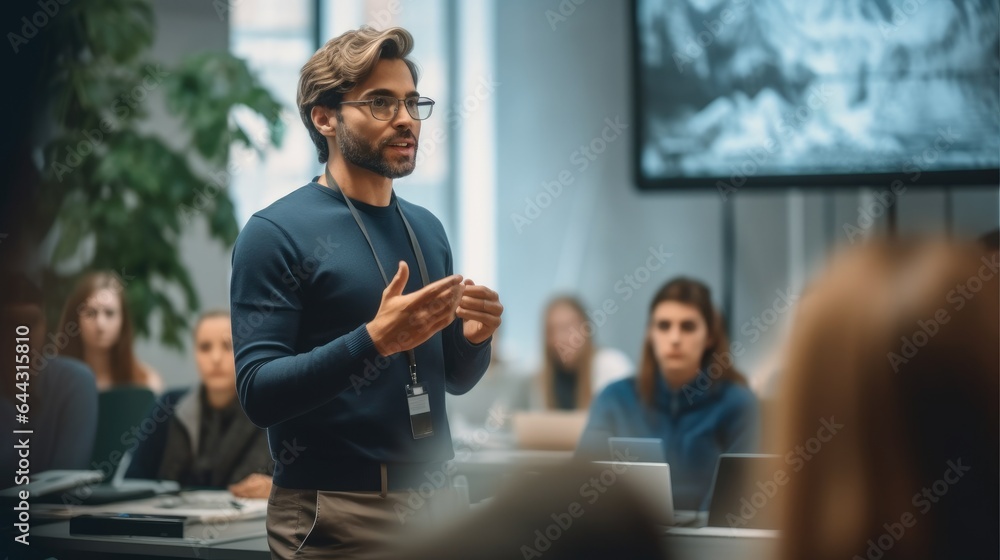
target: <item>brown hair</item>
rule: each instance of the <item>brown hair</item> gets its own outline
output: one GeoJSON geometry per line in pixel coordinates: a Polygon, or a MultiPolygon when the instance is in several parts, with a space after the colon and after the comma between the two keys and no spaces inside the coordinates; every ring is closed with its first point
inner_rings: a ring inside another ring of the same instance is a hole
{"type": "Polygon", "coordinates": [[[367,25],[355,30],[349,31],[329,41],[312,56],[301,69],[297,95],[297,100],[300,116],[318,151],[319,163],[326,163],[330,157],[326,137],[319,133],[312,122],[311,112],[314,106],[338,108],[343,96],[369,75],[381,59],[402,59],[410,70],[414,83],[418,82],[418,71],[414,62],[408,58],[414,43],[412,35],[403,28],[395,27],[379,31],[367,25]]]}
{"type": "Polygon", "coordinates": [[[998,338],[998,281],[995,272],[988,281],[976,280],[982,287],[973,302],[956,295],[957,285],[972,282],[982,268],[978,249],[967,246],[876,241],[837,256],[800,302],[787,356],[782,411],[782,450],[790,450],[815,437],[822,420],[842,426],[798,472],[792,473],[784,492],[782,558],[818,560],[866,556],[870,546],[878,546],[883,559],[897,558],[968,557],[959,548],[996,544],[998,469],[998,393],[1000,387],[996,345],[998,338]],[[948,461],[959,459],[972,470],[927,512],[918,510],[915,496],[946,472],[948,461]],[[884,537],[892,524],[905,531],[905,537],[884,537]],[[907,513],[916,519],[917,526],[900,524],[907,513]],[[993,527],[977,536],[975,526],[993,527]]]}
{"type": "MultiPolygon", "coordinates": [[[[549,343],[548,323],[550,315],[555,308],[561,306],[567,306],[573,309],[579,316],[584,325],[588,324],[586,311],[580,301],[574,297],[566,295],[553,298],[546,306],[543,316],[543,366],[541,375],[542,389],[545,399],[545,407],[551,410],[557,408],[554,388],[555,384],[555,365],[558,360],[557,349],[551,347],[549,343]]],[[[578,368],[576,372],[576,390],[575,408],[580,409],[586,409],[589,405],[592,398],[592,360],[595,350],[592,334],[587,328],[582,328],[579,337],[580,355],[578,368]]]]}
{"type": "Polygon", "coordinates": [[[84,360],[83,342],[80,333],[80,316],[88,299],[99,290],[108,289],[116,294],[120,302],[122,317],[121,331],[117,341],[110,351],[111,377],[113,385],[146,384],[148,374],[135,357],[133,349],[133,324],[124,293],[124,284],[116,273],[108,271],[86,273],[76,284],[69,296],[63,310],[58,331],[67,341],[66,346],[58,351],[62,355],[84,360]]]}
{"type": "MultiPolygon", "coordinates": [[[[655,295],[649,307],[650,320],[658,304],[668,301],[675,301],[696,307],[707,325],[709,338],[713,342],[704,350],[701,361],[702,369],[709,365],[710,360],[714,354],[718,362],[710,365],[720,367],[718,375],[713,374],[713,378],[726,380],[746,386],[746,380],[735,368],[721,314],[713,307],[710,289],[704,284],[696,280],[684,277],[677,277],[667,282],[655,295]]],[[[647,330],[643,345],[637,379],[639,396],[647,404],[651,404],[655,392],[656,376],[661,374],[647,330]]]]}

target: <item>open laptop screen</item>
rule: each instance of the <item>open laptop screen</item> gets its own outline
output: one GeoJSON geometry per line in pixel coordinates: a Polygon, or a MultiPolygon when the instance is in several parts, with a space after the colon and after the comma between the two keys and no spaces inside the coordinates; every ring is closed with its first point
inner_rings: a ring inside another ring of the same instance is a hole
{"type": "Polygon", "coordinates": [[[718,460],[709,509],[708,526],[738,528],[777,529],[777,503],[788,482],[789,474],[782,466],[778,455],[752,454],[722,454],[718,460]]]}

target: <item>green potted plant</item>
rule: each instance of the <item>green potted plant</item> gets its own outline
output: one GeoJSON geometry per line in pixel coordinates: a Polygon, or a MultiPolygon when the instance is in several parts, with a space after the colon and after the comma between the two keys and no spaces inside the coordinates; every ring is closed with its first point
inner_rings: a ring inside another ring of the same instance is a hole
{"type": "Polygon", "coordinates": [[[51,255],[41,264],[50,325],[56,324],[62,304],[78,274],[89,269],[110,269],[123,275],[138,335],[149,336],[153,314],[160,316],[160,342],[179,348],[190,317],[201,306],[190,276],[180,260],[178,241],[182,233],[196,221],[203,220],[211,237],[229,248],[235,241],[238,229],[225,171],[231,145],[241,145],[261,150],[269,144],[280,144],[283,130],[279,104],[241,60],[226,52],[201,52],[168,67],[148,58],[154,35],[153,9],[146,0],[105,0],[64,5],[43,31],[49,35],[43,59],[44,138],[38,147],[43,159],[38,195],[40,212],[32,221],[33,237],[55,240],[51,255]],[[166,139],[151,128],[147,118],[154,99],[163,101],[182,131],[166,139]],[[266,122],[268,135],[254,140],[232,115],[238,107],[266,122]],[[179,289],[183,301],[175,302],[166,294],[179,289]]]}

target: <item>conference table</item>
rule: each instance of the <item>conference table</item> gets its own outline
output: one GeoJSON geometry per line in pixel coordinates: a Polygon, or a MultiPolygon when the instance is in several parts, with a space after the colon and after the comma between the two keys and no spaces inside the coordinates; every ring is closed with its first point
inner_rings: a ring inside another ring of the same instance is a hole
{"type": "MultiPolygon", "coordinates": [[[[62,560],[158,559],[171,558],[185,559],[198,558],[208,560],[270,560],[263,520],[233,523],[234,530],[240,531],[255,527],[259,534],[235,540],[226,540],[227,531],[221,531],[221,537],[216,544],[200,544],[165,538],[87,537],[69,534],[69,522],[65,521],[44,525],[32,530],[31,548],[62,560]]],[[[724,558],[729,559],[764,560],[775,558],[777,553],[777,540],[773,534],[748,530],[672,529],[664,528],[664,539],[672,558],[695,560],[724,558]]]]}
{"type": "MultiPolygon", "coordinates": [[[[173,538],[70,535],[69,521],[63,520],[31,527],[31,547],[33,553],[53,556],[60,560],[198,558],[210,560],[266,560],[270,558],[265,532],[265,520],[259,517],[208,526],[192,525],[186,530],[185,538],[173,538]]],[[[722,558],[753,560],[767,560],[777,556],[777,533],[773,531],[703,527],[706,520],[703,511],[696,519],[692,511],[689,527],[662,527],[663,538],[671,557],[694,560],[722,558]]],[[[467,477],[473,503],[496,488],[497,480],[513,470],[556,465],[569,459],[569,452],[482,449],[457,456],[455,461],[456,473],[467,477]]]]}

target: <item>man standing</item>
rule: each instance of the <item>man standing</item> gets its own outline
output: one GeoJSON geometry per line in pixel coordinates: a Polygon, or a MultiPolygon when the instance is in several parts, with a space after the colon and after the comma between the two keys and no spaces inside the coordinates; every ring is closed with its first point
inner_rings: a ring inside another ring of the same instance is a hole
{"type": "Polygon", "coordinates": [[[270,450],[276,462],[267,520],[268,541],[274,558],[357,557],[379,551],[380,544],[401,533],[401,525],[429,514],[411,501],[410,489],[433,487],[445,494],[453,450],[445,410],[445,391],[460,395],[475,386],[490,360],[490,338],[499,325],[503,307],[496,292],[453,274],[451,250],[442,225],[429,211],[394,196],[392,180],[414,171],[421,120],[429,117],[434,102],[416,92],[417,71],[410,59],[413,37],[401,27],[380,31],[365,27],[334,38],[312,56],[301,71],[297,100],[300,114],[326,168],[323,175],[253,215],[241,233],[234,248],[231,296],[239,400],[252,423],[267,428],[270,450]]]}

